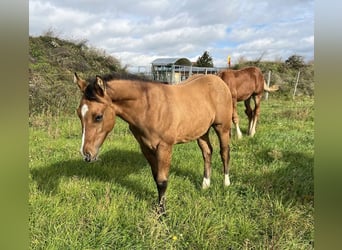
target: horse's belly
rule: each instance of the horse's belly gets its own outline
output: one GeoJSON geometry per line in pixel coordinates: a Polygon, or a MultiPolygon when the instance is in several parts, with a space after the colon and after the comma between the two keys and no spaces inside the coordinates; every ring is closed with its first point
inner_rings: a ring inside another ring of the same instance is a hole
{"type": "Polygon", "coordinates": [[[176,134],[177,134],[176,141],[175,143],[184,143],[195,140],[207,133],[212,123],[213,122],[206,121],[199,124],[195,122],[190,122],[186,125],[183,124],[182,126],[178,127],[176,134]]]}

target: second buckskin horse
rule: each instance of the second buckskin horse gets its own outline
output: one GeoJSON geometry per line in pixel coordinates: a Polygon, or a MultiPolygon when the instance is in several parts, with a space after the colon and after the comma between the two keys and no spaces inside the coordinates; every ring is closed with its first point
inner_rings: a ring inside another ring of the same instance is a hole
{"type": "Polygon", "coordinates": [[[102,77],[98,76],[90,82],[83,80],[75,73],[74,79],[83,94],[77,112],[82,124],[82,140],[81,153],[86,161],[90,162],[97,159],[100,148],[109,132],[114,128],[116,115],[120,117],[129,124],[129,128],[140,145],[141,150],[151,167],[152,172],[158,191],[158,212],[165,213],[165,194],[167,187],[173,144],[184,143],[197,139],[204,161],[204,169],[203,188],[209,187],[210,183],[212,147],[209,140],[209,128],[213,127],[219,139],[221,159],[222,159],[225,186],[230,185],[228,169],[230,154],[229,144],[232,119],[232,100],[230,90],[222,79],[214,75],[204,75],[191,77],[182,84],[174,85],[159,84],[134,78],[111,75],[102,77]]]}
{"type": "Polygon", "coordinates": [[[278,90],[278,86],[274,84],[271,88],[267,86],[262,73],[260,69],[256,67],[248,67],[238,70],[233,70],[229,69],[224,71],[219,72],[218,76],[222,78],[226,82],[230,89],[232,95],[233,103],[233,122],[236,128],[238,139],[242,138],[242,133],[239,127],[239,119],[237,111],[237,102],[244,101],[245,107],[245,112],[248,117],[249,123],[248,130],[248,134],[253,137],[256,131],[256,126],[258,118],[260,114],[260,109],[261,99],[264,91],[273,92],[278,90]],[[250,102],[253,97],[253,99],[255,105],[253,110],[251,107],[250,102]]]}

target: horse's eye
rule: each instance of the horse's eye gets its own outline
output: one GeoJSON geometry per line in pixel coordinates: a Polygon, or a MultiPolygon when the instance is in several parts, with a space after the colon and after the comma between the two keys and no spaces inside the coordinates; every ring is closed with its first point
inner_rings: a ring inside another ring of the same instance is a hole
{"type": "Polygon", "coordinates": [[[99,122],[102,121],[103,117],[103,115],[96,115],[95,118],[95,122],[99,122]]]}

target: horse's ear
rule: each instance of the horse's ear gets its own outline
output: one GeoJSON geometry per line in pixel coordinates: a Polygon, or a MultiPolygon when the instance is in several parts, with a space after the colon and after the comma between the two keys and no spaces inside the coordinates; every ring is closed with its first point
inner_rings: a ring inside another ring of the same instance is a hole
{"type": "Polygon", "coordinates": [[[102,94],[105,94],[106,92],[106,85],[102,78],[100,76],[96,75],[96,84],[100,89],[102,92],[102,94]]]}
{"type": "Polygon", "coordinates": [[[74,83],[76,83],[80,89],[82,91],[80,92],[84,92],[87,85],[85,80],[82,79],[78,77],[77,73],[75,71],[74,76],[74,83]]]}

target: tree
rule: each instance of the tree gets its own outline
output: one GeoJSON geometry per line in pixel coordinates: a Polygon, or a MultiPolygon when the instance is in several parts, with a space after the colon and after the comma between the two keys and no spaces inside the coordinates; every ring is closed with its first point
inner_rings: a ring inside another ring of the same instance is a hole
{"type": "Polygon", "coordinates": [[[304,58],[301,56],[295,55],[293,55],[289,57],[285,62],[286,65],[290,68],[298,70],[304,66],[305,65],[304,58]]]}
{"type": "Polygon", "coordinates": [[[211,67],[215,66],[213,64],[213,60],[211,56],[210,56],[208,51],[205,51],[202,56],[200,56],[197,60],[195,65],[199,67],[211,67]]]}

